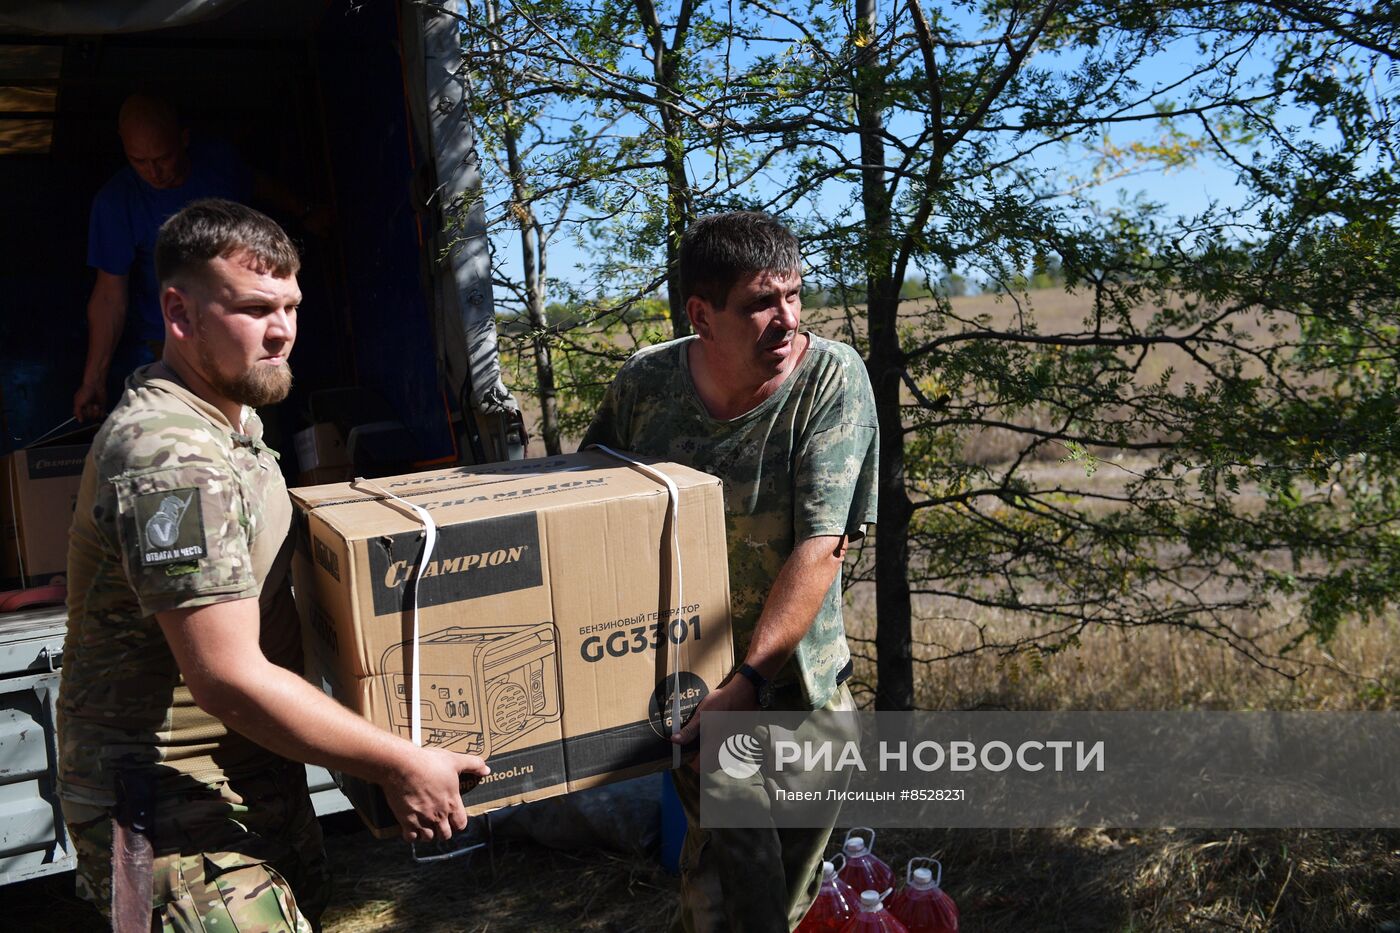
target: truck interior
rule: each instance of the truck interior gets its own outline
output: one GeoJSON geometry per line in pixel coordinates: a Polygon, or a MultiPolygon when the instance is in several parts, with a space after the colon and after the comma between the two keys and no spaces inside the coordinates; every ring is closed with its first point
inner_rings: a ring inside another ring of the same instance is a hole
{"type": "MultiPolygon", "coordinates": [[[[251,169],[328,211],[334,222],[319,235],[269,204],[254,203],[288,229],[303,253],[298,341],[291,360],[296,382],[290,399],[263,412],[270,443],[280,451],[289,483],[300,473],[290,436],[315,420],[376,426],[359,444],[358,475],[380,475],[441,464],[509,459],[524,438],[481,403],[482,380],[456,378],[442,358],[455,332],[444,324],[444,302],[434,294],[443,220],[420,84],[413,80],[415,62],[404,58],[422,41],[400,4],[313,0],[250,0],[173,27],[104,33],[8,32],[0,15],[0,198],[6,217],[0,233],[0,455],[30,443],[68,420],[87,349],[86,303],[95,274],[86,264],[88,218],[93,195],[124,162],[115,117],[124,98],[139,90],[173,103],[193,139],[216,139],[232,145],[251,169]]],[[[489,280],[475,286],[490,306],[489,280]]]]}
{"type": "MultiPolygon", "coordinates": [[[[298,461],[293,435],[314,423],[357,432],[352,475],[376,476],[457,463],[482,463],[523,457],[524,438],[517,407],[500,381],[484,224],[468,196],[477,180],[470,125],[457,69],[461,41],[452,17],[412,0],[147,0],[138,4],[39,4],[0,2],[0,457],[67,430],[87,347],[86,305],[95,275],[86,265],[89,213],[94,193],[126,162],[115,127],[120,103],[134,91],[166,98],[177,110],[193,138],[219,139],[235,148],[249,167],[332,213],[333,223],[320,236],[269,204],[253,203],[282,223],[302,250],[300,329],[291,360],[296,385],[285,403],[262,410],[268,442],[278,451],[290,486],[310,467],[298,461]]],[[[0,885],[70,869],[74,862],[55,796],[54,714],[66,618],[60,597],[57,605],[0,613],[0,885]]],[[[326,772],[316,767],[309,774],[318,813],[347,807],[326,772]]]]}

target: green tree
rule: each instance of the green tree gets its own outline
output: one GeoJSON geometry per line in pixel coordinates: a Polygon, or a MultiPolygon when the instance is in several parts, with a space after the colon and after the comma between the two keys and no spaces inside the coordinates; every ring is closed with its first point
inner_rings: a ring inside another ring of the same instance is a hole
{"type": "Polygon", "coordinates": [[[791,150],[820,146],[821,159],[798,158],[787,209],[850,178],[851,219],[813,228],[829,255],[859,256],[867,283],[863,334],[882,428],[881,503],[875,559],[879,706],[905,709],[914,702],[912,598],[916,595],[1011,611],[1041,623],[1041,651],[1067,643],[1084,625],[1171,623],[1202,628],[1248,652],[1258,648],[1235,624],[1241,613],[1259,613],[1281,592],[1305,592],[1307,625],[1325,638],[1345,614],[1377,611],[1395,597],[1394,384],[1386,382],[1397,347],[1394,16],[1367,8],[1265,4],[1003,2],[928,10],[917,0],[883,6],[859,0],[841,16],[804,16],[772,6],[800,31],[802,51],[768,63],[791,87],[766,103],[749,127],[791,150]],[[1105,209],[1092,182],[1209,157],[1233,167],[1244,196],[1183,219],[1143,199],[1105,209]],[[978,269],[1007,299],[1008,314],[962,318],[950,304],[912,319],[901,314],[900,286],[912,269],[978,269]],[[1092,311],[1078,326],[1040,327],[1027,287],[1056,281],[1087,297],[1092,311]],[[1128,457],[1135,465],[1110,484],[1102,471],[1077,483],[1037,466],[1052,450],[1093,468],[1128,457]],[[966,450],[991,431],[1011,437],[1011,447],[997,463],[976,463],[966,450]],[[1159,137],[1125,148],[1102,144],[1109,128],[1159,137]],[[1147,362],[1165,365],[1157,381],[1139,378],[1147,362]],[[1067,166],[1097,156],[1077,178],[1067,166]]]}
{"type": "MultiPolygon", "coordinates": [[[[534,208],[541,196],[532,188],[527,162],[529,150],[521,151],[527,133],[532,130],[538,137],[541,106],[537,101],[519,100],[513,90],[517,77],[507,57],[497,0],[483,0],[481,7],[489,53],[486,68],[485,93],[477,96],[474,109],[479,122],[505,158],[503,177],[509,191],[501,219],[519,227],[523,277],[518,291],[528,329],[534,365],[534,388],[541,407],[541,431],[548,455],[561,453],[557,391],[548,322],[548,246],[552,235],[558,231],[559,220],[547,231],[534,208]]],[[[563,202],[557,206],[556,217],[567,214],[569,192],[565,188],[563,202]]],[[[513,290],[514,283],[508,280],[503,283],[513,290]]]]}
{"type": "Polygon", "coordinates": [[[690,333],[677,276],[676,249],[697,198],[724,199],[744,184],[744,159],[728,158],[707,172],[692,167],[694,153],[717,148],[715,128],[725,126],[724,111],[751,89],[731,87],[728,73],[714,66],[733,25],[710,17],[707,4],[686,0],[666,12],[648,0],[573,2],[569,0],[487,0],[468,7],[462,23],[464,59],[475,77],[475,113],[499,170],[485,184],[496,227],[519,227],[523,262],[520,276],[497,268],[497,283],[522,311],[535,369],[521,385],[533,384],[541,401],[546,443],[552,452],[569,427],[553,426],[565,393],[590,390],[572,377],[603,381],[635,346],[636,320],[640,308],[661,290],[669,309],[668,336],[690,333]],[[545,275],[548,246],[560,235],[570,237],[591,255],[590,288],[573,287],[545,275]],[[565,321],[551,321],[546,310],[552,297],[575,310],[565,321]],[[560,351],[571,359],[556,379],[554,355],[560,351]]]}
{"type": "Polygon", "coordinates": [[[914,663],[940,656],[914,621],[933,602],[1026,619],[1027,636],[979,647],[1007,653],[1061,649],[1088,625],[1194,627],[1271,664],[1240,621],[1288,595],[1303,606],[1302,633],[1328,637],[1342,619],[1383,611],[1399,587],[1395,361],[1400,355],[1396,156],[1397,10],[1386,4],[996,1],[931,9],[920,2],[681,4],[640,11],[629,4],[513,6],[570,50],[538,64],[552,91],[575,93],[596,108],[551,175],[560,185],[589,179],[574,216],[607,252],[599,268],[617,301],[669,280],[672,241],[689,214],[756,205],[785,216],[810,250],[810,288],[868,362],[882,429],[879,521],[873,555],[865,548],[852,578],[875,583],[879,707],[907,708],[916,702],[914,663]],[[1236,189],[1191,214],[1123,193],[1134,178],[1207,161],[1232,171],[1236,189]],[[915,305],[900,295],[908,280],[951,284],[970,274],[1003,303],[970,313],[942,286],[915,305]],[[1058,284],[1085,302],[1083,319],[1050,318],[1030,288],[1058,284]],[[600,126],[618,131],[617,145],[597,146],[600,126]]]}

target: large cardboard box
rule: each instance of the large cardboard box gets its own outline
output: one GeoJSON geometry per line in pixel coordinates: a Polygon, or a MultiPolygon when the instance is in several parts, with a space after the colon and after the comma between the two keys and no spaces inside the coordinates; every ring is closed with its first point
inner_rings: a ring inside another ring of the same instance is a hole
{"type": "MultiPolygon", "coordinates": [[[[409,737],[413,611],[417,605],[421,664],[419,699],[423,742],[486,757],[493,773],[464,798],[472,814],[658,770],[671,764],[671,698],[678,685],[683,717],[733,668],[725,530],[720,483],[711,476],[670,463],[654,463],[677,487],[679,516],[673,528],[665,485],[636,466],[591,453],[292,490],[299,543],[293,572],[305,638],[309,679],[341,702],[383,728],[409,737]],[[425,509],[437,526],[437,546],[424,562],[425,528],[412,511],[386,493],[425,509]],[[679,545],[679,575],[671,556],[679,545]]],[[[378,791],[347,778],[346,793],[372,828],[387,834],[397,831],[378,791]]]]}
{"type": "Polygon", "coordinates": [[[80,440],[70,437],[16,451],[0,459],[0,571],[0,583],[26,587],[46,584],[52,577],[65,574],[69,530],[91,434],[88,430],[80,440]]]}

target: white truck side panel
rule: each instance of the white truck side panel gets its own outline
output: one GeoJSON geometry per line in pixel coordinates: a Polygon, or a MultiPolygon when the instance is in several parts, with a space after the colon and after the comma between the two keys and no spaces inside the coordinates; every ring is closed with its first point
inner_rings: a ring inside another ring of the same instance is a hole
{"type": "MultiPolygon", "coordinates": [[[[74,868],[74,857],[62,819],[56,792],[57,750],[54,713],[61,673],[61,657],[67,615],[62,607],[9,613],[0,617],[0,886],[74,868]]],[[[325,769],[308,765],[308,782],[318,816],[348,810],[349,804],[325,769]]]]}

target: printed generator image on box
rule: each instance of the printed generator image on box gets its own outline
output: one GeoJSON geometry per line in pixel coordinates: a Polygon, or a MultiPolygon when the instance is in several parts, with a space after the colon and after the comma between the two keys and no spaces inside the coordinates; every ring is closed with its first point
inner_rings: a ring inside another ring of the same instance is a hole
{"type": "MultiPolygon", "coordinates": [[[[309,680],[359,715],[408,739],[412,736],[415,685],[421,743],[486,757],[493,772],[464,798],[469,814],[563,793],[671,766],[674,709],[684,718],[733,668],[725,529],[720,481],[673,463],[635,464],[594,450],[579,454],[295,489],[297,549],[293,567],[309,680]],[[410,505],[426,511],[435,529],[435,545],[425,557],[425,523],[410,505]],[[418,670],[412,662],[416,606],[418,670]]],[[[397,834],[379,790],[342,775],[344,792],[377,834],[397,834]]]]}
{"type": "MultiPolygon", "coordinates": [[[[423,744],[488,758],[494,753],[517,746],[537,728],[560,719],[560,685],[555,633],[550,623],[492,628],[455,627],[420,636],[421,684],[420,713],[423,724],[423,744]]],[[[411,641],[389,647],[381,660],[379,678],[385,692],[391,730],[408,739],[412,735],[408,700],[411,690],[405,653],[411,651],[411,641]]]]}

